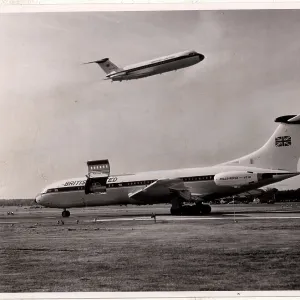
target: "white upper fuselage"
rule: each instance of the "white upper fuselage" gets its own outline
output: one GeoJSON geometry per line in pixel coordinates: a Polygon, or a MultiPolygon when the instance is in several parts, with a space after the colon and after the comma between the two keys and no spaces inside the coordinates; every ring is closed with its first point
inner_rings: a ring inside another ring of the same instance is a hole
{"type": "Polygon", "coordinates": [[[114,81],[130,80],[135,79],[146,77],[172,71],[194,65],[198,63],[204,59],[204,56],[194,51],[186,51],[177,53],[170,55],[132,65],[127,66],[123,68],[118,71],[113,71],[105,77],[114,81]]]}
{"type": "Polygon", "coordinates": [[[286,171],[278,170],[265,169],[253,167],[237,166],[226,166],[219,165],[211,167],[182,169],[156,171],[142,172],[135,174],[130,174],[110,176],[107,181],[107,191],[103,194],[85,194],[85,187],[86,177],[64,180],[60,181],[46,187],[41,194],[37,196],[36,201],[43,206],[61,208],[92,206],[118,205],[127,204],[143,204],[170,203],[170,199],[169,195],[163,193],[157,197],[153,197],[149,202],[149,198],[144,201],[132,199],[129,194],[138,190],[150,184],[159,179],[164,179],[181,178],[184,183],[190,190],[192,194],[201,195],[201,199],[212,199],[235,194],[255,189],[294,176],[286,171]],[[276,175],[272,178],[263,180],[258,183],[237,188],[232,186],[217,186],[214,180],[214,175],[224,172],[230,172],[232,171],[248,171],[260,173],[277,173],[283,175],[276,175]]]}

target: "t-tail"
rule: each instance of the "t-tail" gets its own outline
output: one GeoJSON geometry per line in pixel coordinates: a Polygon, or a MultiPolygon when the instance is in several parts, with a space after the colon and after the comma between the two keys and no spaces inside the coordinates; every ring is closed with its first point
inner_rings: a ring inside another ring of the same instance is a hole
{"type": "Polygon", "coordinates": [[[276,130],[267,142],[259,149],[254,152],[242,157],[222,164],[223,165],[233,165],[250,166],[254,167],[278,170],[282,170],[290,172],[297,172],[297,167],[300,155],[300,115],[285,115],[275,119],[275,123],[280,123],[276,130]]]}
{"type": "Polygon", "coordinates": [[[98,64],[107,75],[112,73],[113,72],[117,72],[122,71],[122,68],[117,67],[116,65],[109,60],[109,58],[105,58],[100,60],[88,62],[84,64],[89,64],[94,63],[98,64]]]}

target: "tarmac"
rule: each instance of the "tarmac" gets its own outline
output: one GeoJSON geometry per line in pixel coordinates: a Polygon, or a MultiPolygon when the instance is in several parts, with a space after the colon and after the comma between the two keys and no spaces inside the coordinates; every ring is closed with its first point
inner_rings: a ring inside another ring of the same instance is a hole
{"type": "Polygon", "coordinates": [[[226,220],[230,221],[234,220],[277,219],[300,219],[300,203],[278,203],[274,204],[235,204],[212,205],[212,211],[209,215],[189,216],[174,216],[170,215],[170,206],[166,205],[141,206],[93,207],[78,208],[70,209],[71,215],[69,218],[61,218],[61,210],[52,208],[36,207],[11,207],[9,206],[0,208],[0,224],[5,224],[34,223],[45,224],[61,220],[70,223],[80,221],[80,223],[99,222],[108,222],[129,221],[144,222],[152,219],[154,222],[153,213],[156,217],[156,221],[167,221],[186,222],[190,221],[209,222],[213,223],[216,220],[226,220]],[[7,214],[12,211],[14,214],[7,214]]]}

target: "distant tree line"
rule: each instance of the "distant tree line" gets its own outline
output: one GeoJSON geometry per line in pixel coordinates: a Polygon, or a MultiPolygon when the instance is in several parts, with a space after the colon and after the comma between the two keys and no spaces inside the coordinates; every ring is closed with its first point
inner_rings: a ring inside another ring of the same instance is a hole
{"type": "MultiPolygon", "coordinates": [[[[261,203],[282,202],[300,202],[300,188],[298,189],[283,190],[279,190],[275,188],[267,188],[266,190],[260,189],[258,190],[260,193],[256,195],[251,195],[244,197],[245,198],[250,201],[252,201],[256,198],[258,198],[259,199],[261,203]]],[[[240,200],[243,198],[238,197],[235,198],[240,200]]]]}
{"type": "Polygon", "coordinates": [[[276,189],[274,189],[275,191],[273,192],[275,201],[278,202],[296,201],[299,202],[300,200],[300,188],[293,190],[282,190],[280,191],[276,189]]]}
{"type": "Polygon", "coordinates": [[[36,206],[35,199],[0,199],[0,206],[36,206]]]}

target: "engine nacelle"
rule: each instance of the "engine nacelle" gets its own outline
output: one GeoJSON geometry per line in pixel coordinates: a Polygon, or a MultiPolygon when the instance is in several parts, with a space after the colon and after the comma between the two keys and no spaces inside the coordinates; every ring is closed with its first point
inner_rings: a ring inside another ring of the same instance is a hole
{"type": "Polygon", "coordinates": [[[216,185],[221,186],[226,186],[239,187],[256,183],[259,181],[259,175],[256,173],[252,173],[244,171],[235,171],[233,172],[225,172],[219,173],[214,176],[214,181],[216,185]]]}

